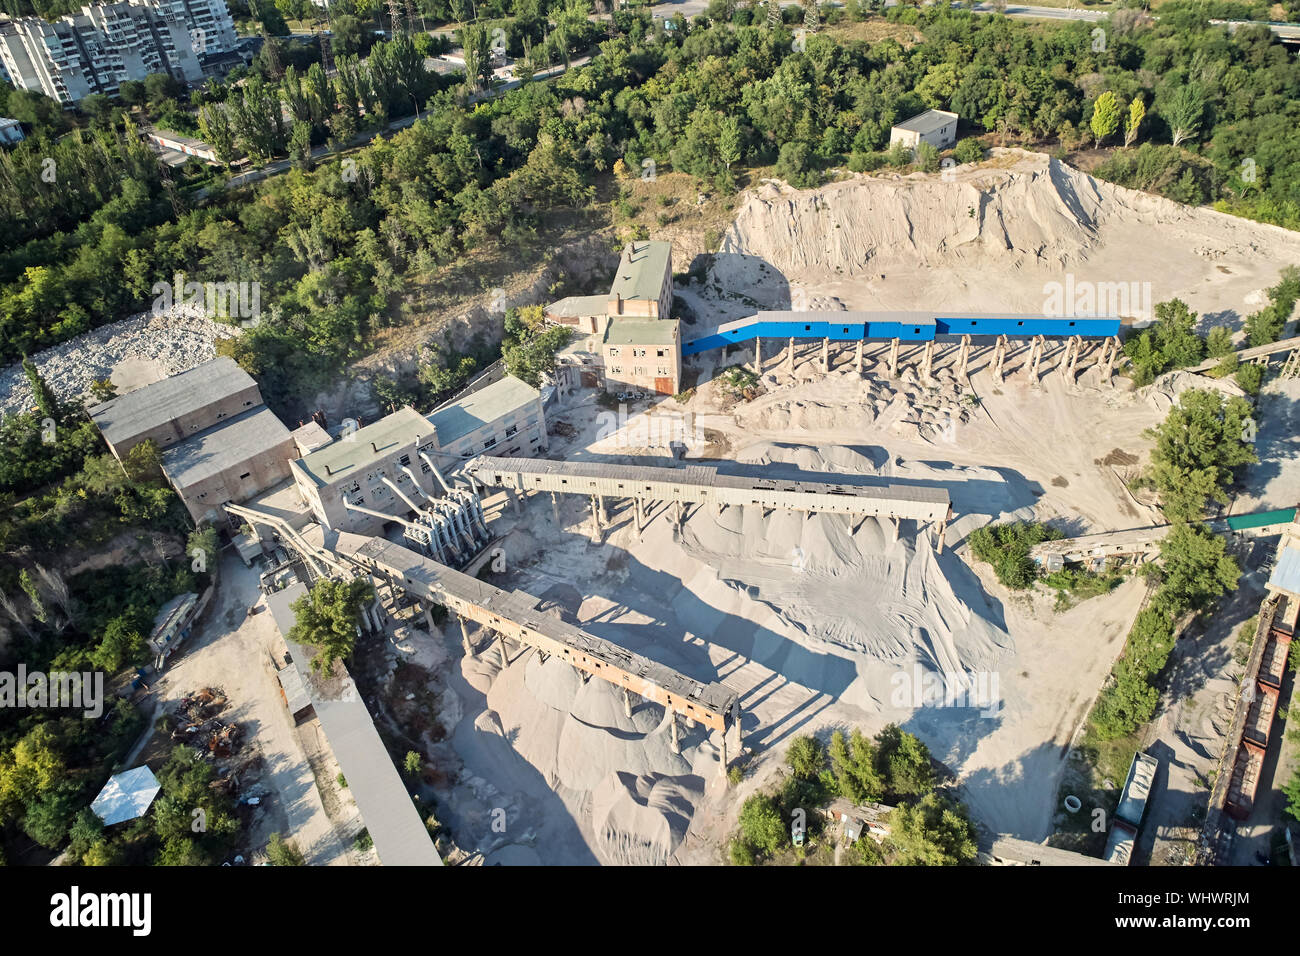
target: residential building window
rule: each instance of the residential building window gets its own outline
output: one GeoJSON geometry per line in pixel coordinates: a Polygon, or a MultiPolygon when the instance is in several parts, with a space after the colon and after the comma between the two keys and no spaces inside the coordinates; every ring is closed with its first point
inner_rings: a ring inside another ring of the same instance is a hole
{"type": "Polygon", "coordinates": [[[622,370],[620,366],[611,366],[610,371],[613,374],[621,374],[622,370]]]}
{"type": "Polygon", "coordinates": [[[656,352],[656,356],[661,358],[667,356],[667,351],[664,349],[658,349],[656,352]]]}
{"type": "Polygon", "coordinates": [[[483,443],[483,447],[486,449],[490,448],[496,445],[498,439],[494,436],[483,443]]]}
{"type": "Polygon", "coordinates": [[[618,357],[620,353],[619,348],[615,347],[610,347],[608,354],[612,357],[618,357]]]}
{"type": "Polygon", "coordinates": [[[510,437],[516,434],[519,427],[515,425],[511,425],[506,429],[505,434],[506,437],[510,437]]]}

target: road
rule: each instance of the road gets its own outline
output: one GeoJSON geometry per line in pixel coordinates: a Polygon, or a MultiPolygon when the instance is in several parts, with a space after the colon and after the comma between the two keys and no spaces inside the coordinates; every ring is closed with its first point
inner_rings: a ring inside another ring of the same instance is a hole
{"type": "Polygon", "coordinates": [[[152,689],[153,699],[164,707],[205,686],[221,687],[231,703],[221,718],[241,724],[247,741],[259,749],[264,761],[263,781],[275,791],[272,806],[283,811],[287,824],[285,838],[292,837],[310,865],[348,865],[351,861],[348,847],[341,841],[325,811],[313,773],[286,709],[271,663],[270,650],[281,643],[269,612],[248,616],[248,609],[259,598],[257,570],[247,568],[228,549],[223,556],[220,583],[202,627],[179,651],[152,689]]]}

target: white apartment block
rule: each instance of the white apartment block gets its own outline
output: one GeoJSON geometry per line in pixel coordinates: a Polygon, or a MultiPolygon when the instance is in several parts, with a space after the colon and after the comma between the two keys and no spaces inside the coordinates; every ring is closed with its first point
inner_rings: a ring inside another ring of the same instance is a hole
{"type": "Polygon", "coordinates": [[[199,56],[234,51],[238,42],[225,0],[128,0],[84,7],[81,13],[50,22],[34,17],[0,19],[0,64],[14,86],[43,93],[67,107],[94,93],[114,95],[124,80],[142,80],[151,73],[168,73],[181,82],[195,83],[204,77],[199,56]]]}

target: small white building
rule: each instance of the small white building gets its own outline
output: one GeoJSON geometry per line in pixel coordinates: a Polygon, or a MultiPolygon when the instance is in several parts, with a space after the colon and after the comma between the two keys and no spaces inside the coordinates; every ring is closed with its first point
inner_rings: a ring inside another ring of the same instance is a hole
{"type": "Polygon", "coordinates": [[[914,151],[921,142],[927,142],[938,150],[946,149],[955,145],[957,138],[958,114],[940,110],[930,109],[892,127],[890,135],[890,147],[900,144],[914,151]]]}

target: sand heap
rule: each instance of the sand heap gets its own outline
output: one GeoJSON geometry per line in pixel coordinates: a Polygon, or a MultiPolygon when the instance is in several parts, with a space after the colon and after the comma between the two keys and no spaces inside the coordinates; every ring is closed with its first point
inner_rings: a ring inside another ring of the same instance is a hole
{"type": "Polygon", "coordinates": [[[543,661],[537,653],[528,650],[495,678],[488,693],[488,709],[476,720],[476,730],[506,737],[511,747],[543,776],[552,789],[578,793],[590,809],[596,851],[610,864],[664,864],[676,849],[705,790],[705,774],[717,775],[717,753],[704,728],[681,726],[681,754],[673,753],[664,707],[635,698],[631,717],[626,716],[621,691],[601,679],[582,680],[571,666],[556,656],[543,661]]]}
{"type": "MultiPolygon", "coordinates": [[[[868,189],[855,179],[814,191],[798,191],[770,182],[749,197],[724,239],[721,251],[759,257],[787,275],[828,271],[854,276],[893,262],[905,262],[911,267],[950,266],[955,259],[996,260],[1009,266],[1042,261],[1063,265],[1086,258],[1088,248],[1094,243],[1105,197],[1104,184],[1046,156],[1033,155],[1013,170],[992,168],[978,178],[947,181],[936,177],[872,178],[868,189]]],[[[725,286],[742,287],[722,277],[725,286]]]]}
{"type": "MultiPolygon", "coordinates": [[[[867,518],[854,529],[847,516],[827,515],[731,508],[717,516],[707,509],[698,510],[684,526],[679,543],[686,555],[704,569],[690,583],[701,599],[723,607],[725,590],[738,591],[769,608],[812,655],[803,655],[809,666],[836,667],[832,658],[855,660],[861,687],[840,696],[867,708],[881,702],[894,672],[913,663],[959,684],[967,674],[992,669],[1013,646],[978,582],[959,558],[934,553],[933,530],[905,522],[897,541],[887,521],[867,518]]],[[[1034,499],[1029,488],[990,469],[937,467],[890,458],[880,449],[814,448],[765,442],[747,447],[736,456],[741,462],[766,464],[779,474],[783,464],[812,472],[834,472],[949,488],[962,519],[947,541],[988,520],[1026,513],[1034,499]]],[[[817,673],[791,674],[792,660],[763,662],[808,687],[822,686],[817,673]]],[[[771,655],[788,654],[779,642],[772,644],[771,655]]],[[[756,645],[754,657],[764,661],[764,648],[756,645]]]]}

